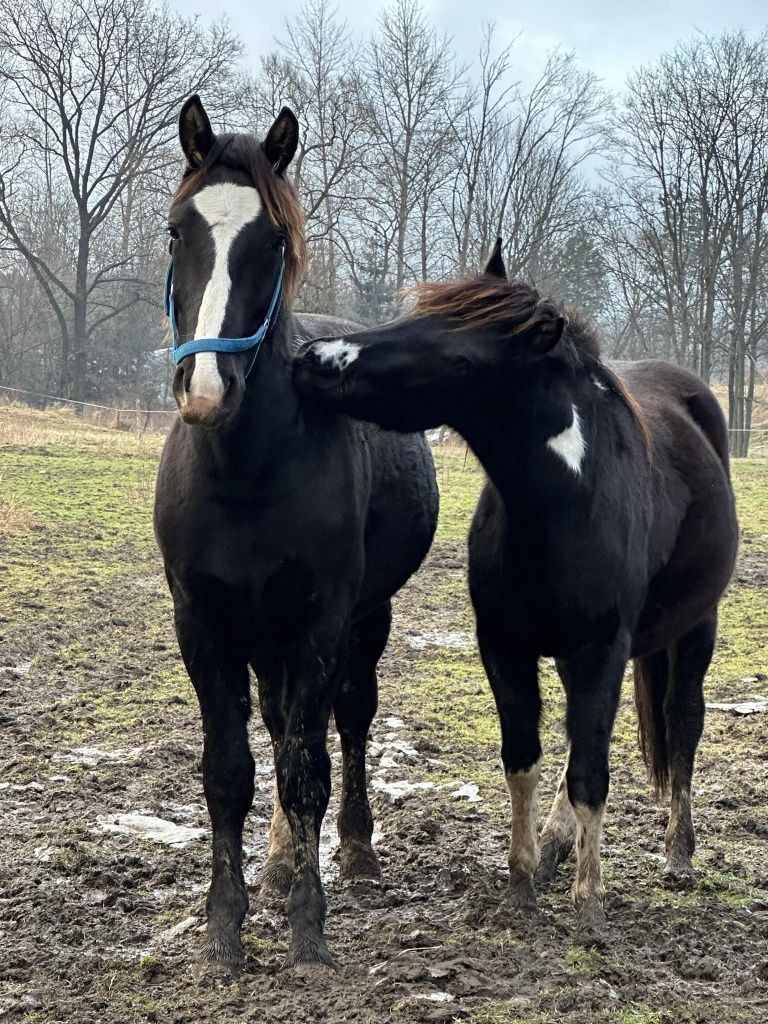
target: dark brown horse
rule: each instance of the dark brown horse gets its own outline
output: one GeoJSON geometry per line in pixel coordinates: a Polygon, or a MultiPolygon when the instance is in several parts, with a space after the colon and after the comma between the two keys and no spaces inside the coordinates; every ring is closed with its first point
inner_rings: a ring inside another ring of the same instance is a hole
{"type": "Polygon", "coordinates": [[[418,567],[431,543],[438,513],[434,468],[423,436],[389,434],[306,403],[293,387],[292,360],[298,341],[350,326],[316,317],[293,317],[289,305],[304,267],[303,214],[285,172],[299,139],[296,119],[285,107],[262,144],[252,135],[215,136],[198,97],[191,98],[181,112],[180,137],[189,166],[169,212],[170,258],[167,298],[177,369],[173,387],[181,416],[168,437],[157,482],[155,525],[173,598],[177,639],[200,704],[204,731],[203,782],[213,830],[212,878],[207,904],[206,958],[229,963],[242,959],[240,929],[248,904],[241,863],[243,825],[254,794],[254,766],[246,731],[251,708],[249,664],[257,677],[260,709],[274,746],[277,794],[263,887],[285,894],[293,938],[287,962],[331,961],[323,936],[325,905],[318,864],[318,838],[330,791],[330,764],[325,737],[332,712],[342,741],[343,783],[339,821],[342,874],[351,877],[379,873],[371,838],[373,823],[366,792],[365,744],[377,702],[376,666],[389,636],[391,597],[418,567]]]}
{"type": "Polygon", "coordinates": [[[667,873],[689,875],[694,844],[690,791],[694,757],[704,722],[703,680],[714,648],[718,603],[732,573],[738,538],[723,416],[711,391],[693,374],[662,361],[610,366],[601,359],[595,331],[577,314],[545,299],[521,281],[508,283],[497,251],[483,276],[455,283],[421,285],[413,315],[382,328],[307,345],[295,369],[298,387],[320,404],[401,431],[449,424],[465,437],[489,473],[469,533],[469,580],[480,650],[501,718],[503,761],[512,802],[509,899],[517,906],[534,902],[533,876],[550,877],[576,840],[577,865],[574,892],[581,935],[589,942],[600,936],[604,919],[599,847],[609,779],[608,749],[626,663],[633,658],[642,741],[649,767],[659,789],[671,782],[672,804],[667,838],[667,873]],[[568,765],[539,846],[536,825],[536,798],[540,767],[538,661],[541,656],[554,656],[567,695],[568,765]]]}

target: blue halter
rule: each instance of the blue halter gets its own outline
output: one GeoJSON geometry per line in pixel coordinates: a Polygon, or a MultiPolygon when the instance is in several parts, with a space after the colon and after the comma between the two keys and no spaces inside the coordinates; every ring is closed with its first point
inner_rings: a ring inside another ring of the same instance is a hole
{"type": "Polygon", "coordinates": [[[165,285],[165,310],[168,320],[173,344],[172,355],[174,361],[177,366],[185,357],[203,352],[240,353],[253,350],[253,355],[246,371],[246,376],[250,373],[260,346],[268,332],[274,315],[281,301],[285,268],[284,248],[281,252],[280,267],[272,297],[265,319],[255,333],[249,337],[229,338],[201,338],[179,343],[172,293],[173,261],[169,261],[165,285]]]}

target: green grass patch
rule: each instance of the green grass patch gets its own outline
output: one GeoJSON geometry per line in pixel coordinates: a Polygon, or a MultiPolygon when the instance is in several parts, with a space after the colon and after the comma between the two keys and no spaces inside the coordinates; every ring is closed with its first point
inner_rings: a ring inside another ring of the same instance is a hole
{"type": "Polygon", "coordinates": [[[752,550],[768,551],[768,460],[740,459],[732,462],[732,478],[737,501],[737,511],[741,529],[743,542],[748,542],[752,550]]]}

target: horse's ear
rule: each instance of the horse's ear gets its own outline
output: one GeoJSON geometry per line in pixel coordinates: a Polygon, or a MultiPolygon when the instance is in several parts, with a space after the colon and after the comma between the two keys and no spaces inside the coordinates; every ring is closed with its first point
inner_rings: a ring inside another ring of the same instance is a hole
{"type": "Polygon", "coordinates": [[[502,254],[502,237],[497,237],[494,247],[484,268],[484,274],[507,280],[507,273],[502,254]]]}
{"type": "Polygon", "coordinates": [[[298,146],[299,136],[299,127],[297,119],[294,114],[289,108],[284,106],[271,127],[262,145],[264,151],[276,174],[281,175],[291,162],[298,146]]]}
{"type": "Polygon", "coordinates": [[[566,319],[559,310],[550,300],[542,299],[537,304],[531,317],[521,330],[530,336],[533,349],[538,355],[544,355],[554,349],[561,337],[566,324],[566,319]]]}
{"type": "Polygon", "coordinates": [[[181,110],[179,120],[179,136],[182,149],[190,166],[194,169],[200,168],[216,140],[208,116],[198,95],[194,94],[186,100],[181,110]]]}

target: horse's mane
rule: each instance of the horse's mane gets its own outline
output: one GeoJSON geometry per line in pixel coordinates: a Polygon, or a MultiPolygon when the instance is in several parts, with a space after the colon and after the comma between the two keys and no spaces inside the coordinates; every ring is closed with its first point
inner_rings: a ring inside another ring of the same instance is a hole
{"type": "MultiPolygon", "coordinates": [[[[493,326],[509,337],[522,334],[530,327],[537,306],[542,300],[542,295],[536,288],[520,280],[507,281],[484,274],[448,283],[419,283],[408,292],[416,301],[409,314],[415,317],[440,316],[453,321],[456,331],[493,326]]],[[[642,410],[621,378],[602,361],[600,337],[597,327],[583,312],[571,306],[547,298],[547,303],[567,319],[566,343],[570,343],[566,352],[571,359],[587,364],[592,372],[625,403],[640,431],[647,451],[651,451],[651,436],[642,410]]]]}
{"type": "Polygon", "coordinates": [[[237,134],[222,134],[217,137],[203,164],[197,170],[187,166],[180,185],[171,202],[172,206],[187,198],[200,188],[210,171],[216,166],[225,166],[244,173],[251,179],[271,220],[286,232],[285,272],[284,289],[289,300],[295,297],[306,265],[305,218],[294,186],[288,179],[275,173],[258,140],[253,135],[237,134]]]}

